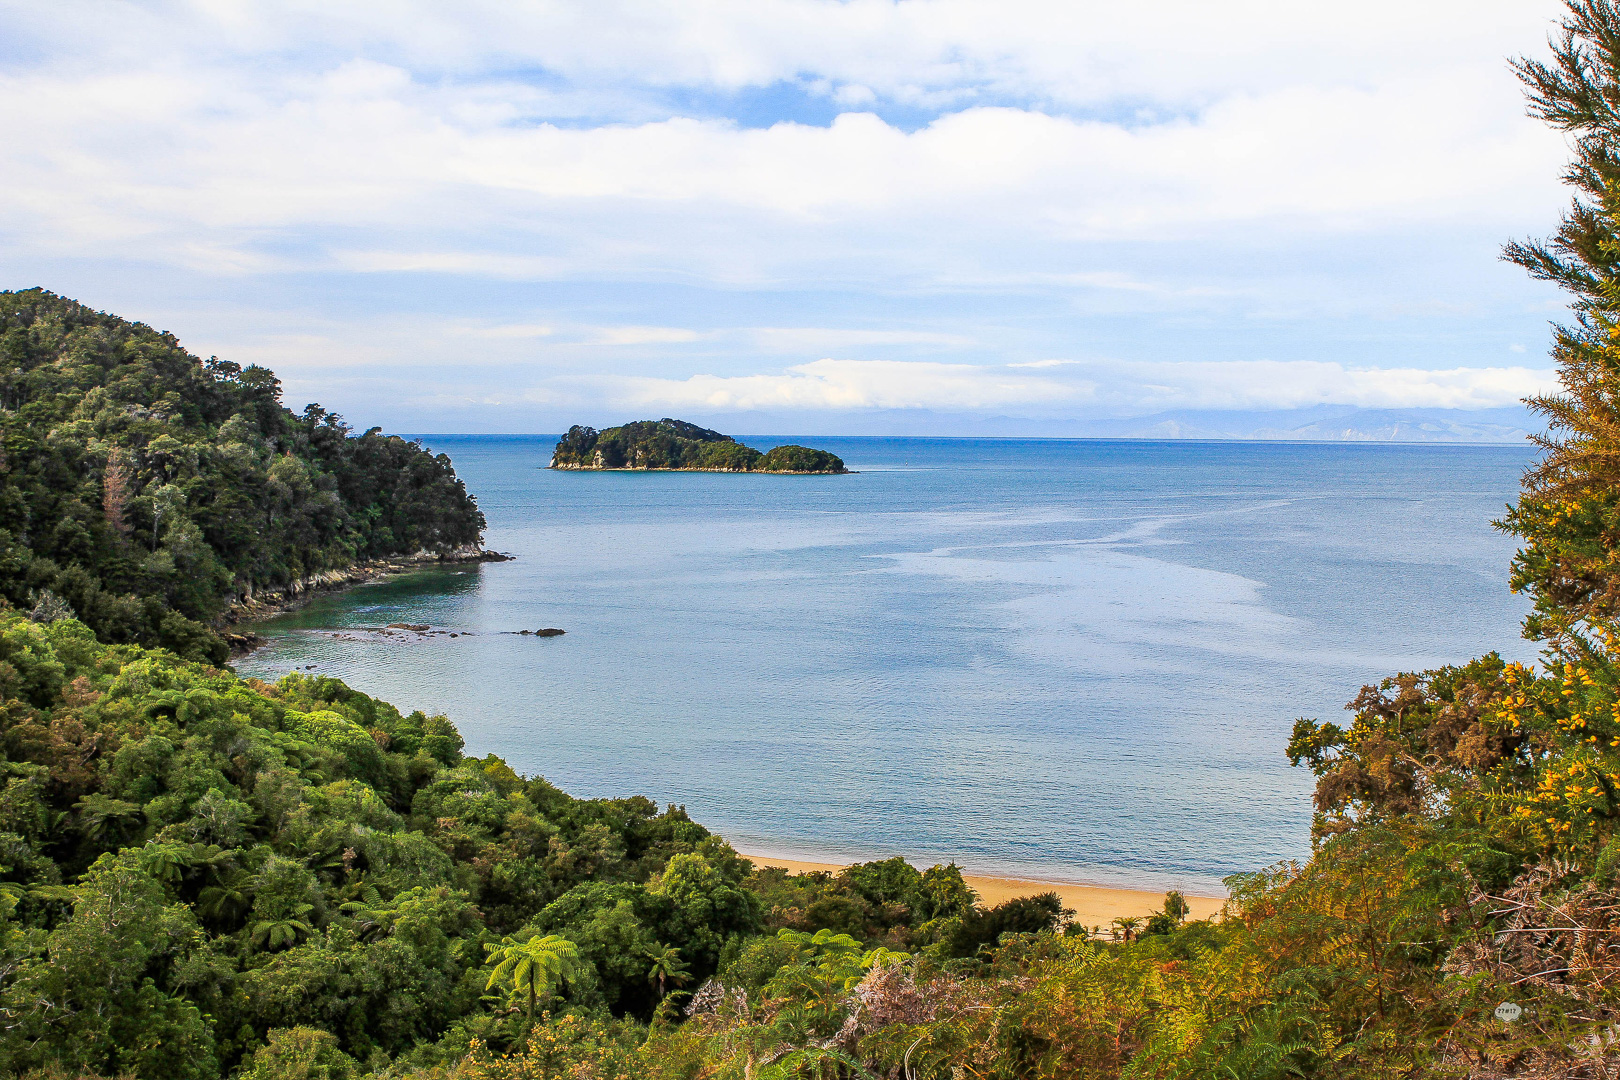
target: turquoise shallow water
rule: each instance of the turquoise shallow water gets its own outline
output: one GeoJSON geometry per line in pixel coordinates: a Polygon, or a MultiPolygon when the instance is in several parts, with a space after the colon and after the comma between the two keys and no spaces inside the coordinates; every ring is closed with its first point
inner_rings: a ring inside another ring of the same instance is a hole
{"type": "Polygon", "coordinates": [[[1282,752],[1296,716],[1336,717],[1361,685],[1390,673],[1467,659],[1491,648],[1523,660],[1536,653],[1516,632],[1525,605],[1505,585],[1513,541],[1490,529],[1532,455],[1517,447],[818,438],[860,474],[840,477],[546,472],[553,438],[428,436],[428,445],[450,454],[489,517],[488,543],[516,561],[419,574],[329,597],[266,626],[273,643],[236,666],[245,674],[274,677],[296,667],[334,675],[403,707],[445,712],[459,724],[471,753],[494,752],[582,797],[639,793],[678,804],[747,851],[839,860],[901,854],[921,862],[953,857],[974,870],[1107,884],[1216,889],[1221,876],[1308,852],[1310,777],[1288,766],[1282,752]],[[460,634],[409,641],[351,629],[419,621],[460,634]],[[563,627],[567,636],[541,640],[502,632],[563,627]]]}

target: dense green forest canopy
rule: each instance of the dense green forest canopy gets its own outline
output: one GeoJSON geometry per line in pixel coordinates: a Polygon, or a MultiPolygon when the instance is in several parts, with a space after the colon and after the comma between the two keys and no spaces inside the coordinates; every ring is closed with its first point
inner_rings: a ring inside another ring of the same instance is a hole
{"type": "Polygon", "coordinates": [[[282,406],[279,383],[269,370],[189,355],[171,335],[103,313],[40,289],[0,293],[0,598],[22,610],[67,606],[104,641],[161,644],[186,656],[224,660],[224,644],[210,628],[236,597],[372,558],[477,548],[485,520],[446,457],[375,429],[355,436],[339,417],[311,404],[299,415],[282,406]]]}
{"type": "Polygon", "coordinates": [[[136,646],[106,646],[76,619],[39,622],[15,613],[0,616],[0,772],[0,1076],[46,1067],[159,1080],[225,1076],[356,1075],[359,1067],[432,1070],[477,1048],[511,1047],[552,1009],[566,1010],[621,1042],[721,969],[764,986],[785,963],[836,953],[858,968],[929,942],[943,955],[969,955],[1004,929],[1049,929],[1058,912],[1051,898],[980,913],[955,866],[918,871],[898,859],[805,878],[759,873],[677,807],[659,808],[645,798],[578,800],[491,757],[470,758],[448,719],[399,711],[330,679],[292,675],[272,686],[136,646]],[[296,1072],[298,1055],[325,1056],[337,1073],[296,1072]]]}
{"type": "Polygon", "coordinates": [[[660,420],[635,422],[604,430],[575,425],[559,441],[550,467],[560,469],[643,469],[826,474],[848,472],[842,459],[828,452],[788,443],[764,453],[736,442],[732,437],[683,421],[666,418],[660,420]]]}

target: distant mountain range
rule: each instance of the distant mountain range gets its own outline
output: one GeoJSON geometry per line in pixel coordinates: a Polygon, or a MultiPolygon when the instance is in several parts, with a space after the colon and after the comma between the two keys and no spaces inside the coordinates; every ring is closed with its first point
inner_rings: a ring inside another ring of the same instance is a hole
{"type": "Polygon", "coordinates": [[[1167,412],[1139,418],[1076,422],[1076,433],[1094,437],[1161,439],[1214,439],[1482,443],[1521,442],[1546,426],[1523,406],[1475,411],[1448,409],[1368,409],[1340,406],[1319,406],[1306,409],[1249,412],[1195,411],[1167,412]]]}

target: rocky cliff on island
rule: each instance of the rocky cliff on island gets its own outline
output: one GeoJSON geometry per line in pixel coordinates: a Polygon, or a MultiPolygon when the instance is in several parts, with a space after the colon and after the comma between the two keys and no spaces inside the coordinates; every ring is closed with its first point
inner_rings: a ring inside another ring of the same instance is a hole
{"type": "Polygon", "coordinates": [[[797,445],[780,445],[764,453],[740,443],[729,436],[683,421],[668,418],[637,422],[603,430],[575,425],[557,444],[550,467],[556,469],[593,470],[660,470],[813,474],[840,474],[849,472],[840,458],[828,452],[797,445]]]}

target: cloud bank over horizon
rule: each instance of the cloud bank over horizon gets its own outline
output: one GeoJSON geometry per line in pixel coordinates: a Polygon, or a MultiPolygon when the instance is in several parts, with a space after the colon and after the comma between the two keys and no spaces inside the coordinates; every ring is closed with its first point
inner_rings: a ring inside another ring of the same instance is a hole
{"type": "Polygon", "coordinates": [[[1366,4],[1330,11],[1252,0],[1214,7],[1181,0],[1138,11],[1118,4],[951,0],[704,0],[698,3],[284,3],[247,7],[195,1],[4,3],[0,235],[5,287],[43,286],[174,332],[194,351],[274,367],[292,404],[317,399],[361,424],[414,425],[438,415],[477,430],[556,430],[571,420],[692,411],[816,418],[911,410],[1052,420],[1136,416],[1177,409],[1502,408],[1555,385],[1543,355],[1559,296],[1495,259],[1501,240],[1550,232],[1562,203],[1563,141],[1528,118],[1505,57],[1540,51],[1560,5],[1540,0],[1366,4]]]}

